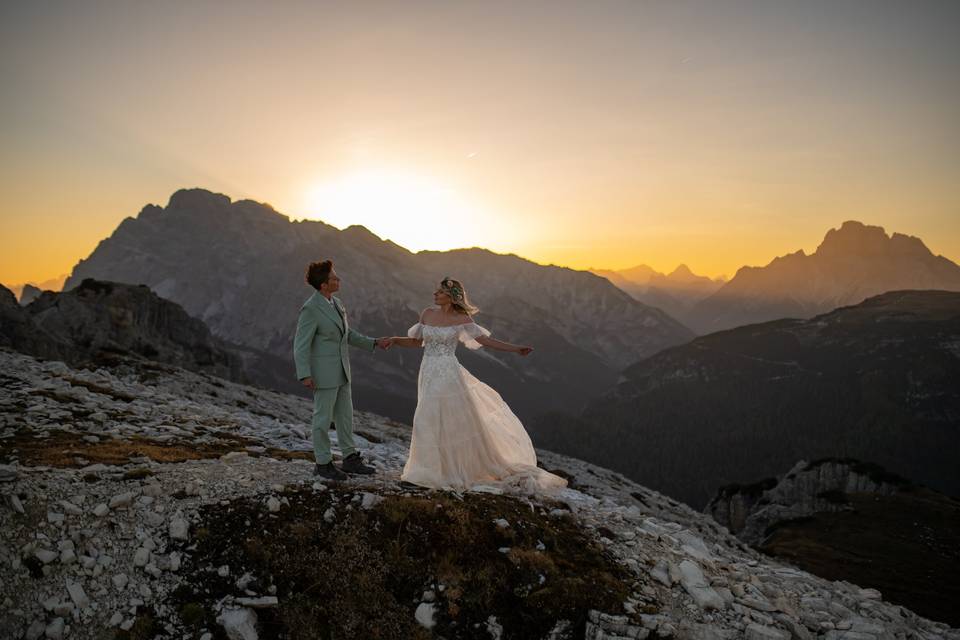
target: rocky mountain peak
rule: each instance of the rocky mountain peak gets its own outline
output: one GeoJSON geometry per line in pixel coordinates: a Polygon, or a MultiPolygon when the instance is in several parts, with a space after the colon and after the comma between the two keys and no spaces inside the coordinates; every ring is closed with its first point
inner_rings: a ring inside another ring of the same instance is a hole
{"type": "Polygon", "coordinates": [[[219,226],[229,226],[239,229],[244,225],[257,224],[284,223],[289,222],[289,218],[275,210],[268,204],[249,199],[231,201],[229,196],[201,188],[179,189],[172,194],[166,207],[162,208],[155,205],[148,205],[142,209],[138,218],[144,220],[163,220],[163,216],[172,216],[176,218],[187,218],[199,225],[212,224],[219,226]]]}
{"type": "Polygon", "coordinates": [[[165,209],[172,211],[182,211],[197,214],[212,211],[223,211],[231,205],[231,199],[226,195],[212,192],[202,188],[186,188],[178,190],[172,194],[165,209]]]}
{"type": "Polygon", "coordinates": [[[823,257],[879,256],[890,253],[892,246],[891,239],[882,227],[866,225],[858,221],[851,220],[843,223],[839,229],[830,229],[813,255],[823,257]]]}
{"type": "Polygon", "coordinates": [[[681,280],[687,280],[699,277],[692,272],[686,264],[679,264],[673,271],[668,274],[669,278],[681,280]]]}
{"type": "MultiPolygon", "coordinates": [[[[712,289],[715,281],[709,277],[696,274],[685,264],[681,264],[670,273],[662,278],[676,285],[694,285],[705,286],[712,289]]],[[[661,278],[654,278],[655,281],[661,278]]]]}
{"type": "Polygon", "coordinates": [[[857,304],[869,297],[889,291],[910,289],[960,291],[960,267],[943,256],[934,256],[919,238],[898,233],[888,236],[882,227],[866,225],[858,221],[846,221],[838,228],[829,230],[815,252],[807,256],[801,251],[775,258],[764,267],[743,268],[714,294],[698,302],[688,317],[680,317],[702,334],[780,318],[808,318],[838,307],[857,304]]]}
{"type": "Polygon", "coordinates": [[[898,255],[905,256],[928,257],[933,254],[920,238],[895,232],[892,235],[890,241],[891,252],[898,255]]]}
{"type": "Polygon", "coordinates": [[[628,280],[640,284],[646,284],[650,279],[659,274],[657,271],[645,264],[641,264],[631,268],[625,269],[618,273],[628,280]]]}

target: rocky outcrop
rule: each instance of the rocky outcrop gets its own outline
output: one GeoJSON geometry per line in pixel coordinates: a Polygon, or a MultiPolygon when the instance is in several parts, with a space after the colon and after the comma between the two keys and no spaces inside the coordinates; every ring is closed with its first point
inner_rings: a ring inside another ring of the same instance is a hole
{"type": "Polygon", "coordinates": [[[65,358],[64,345],[53,337],[46,334],[36,326],[29,312],[21,307],[12,291],[0,284],[0,346],[15,349],[44,358],[65,358]]]}
{"type": "Polygon", "coordinates": [[[850,459],[826,459],[813,462],[800,461],[790,471],[780,478],[751,485],[731,485],[721,488],[704,511],[748,544],[760,546],[771,529],[783,521],[807,517],[815,513],[839,511],[851,508],[845,498],[846,494],[859,493],[890,495],[910,485],[907,481],[877,466],[850,459]]]}
{"type": "Polygon", "coordinates": [[[705,510],[740,538],[768,555],[790,563],[829,580],[844,580],[877,589],[890,599],[936,619],[958,624],[960,619],[955,603],[960,596],[960,587],[954,577],[960,572],[960,560],[955,552],[960,544],[960,500],[909,482],[874,464],[848,459],[826,459],[808,463],[801,461],[785,475],[750,485],[734,485],[721,489],[705,510]]]}
{"type": "Polygon", "coordinates": [[[7,298],[3,306],[5,318],[3,330],[7,346],[44,358],[59,358],[74,364],[100,364],[118,358],[132,357],[209,373],[233,380],[245,380],[241,359],[212,335],[202,321],[191,317],[178,305],[157,296],[146,287],[87,279],[68,292],[45,292],[29,306],[14,308],[7,298]]]}
{"type": "Polygon", "coordinates": [[[909,289],[930,289],[960,291],[960,266],[943,256],[933,255],[919,238],[896,233],[888,236],[883,228],[848,220],[839,228],[829,230],[814,254],[807,255],[801,250],[775,259],[764,267],[744,267],[717,292],[697,303],[685,317],[689,326],[702,334],[783,318],[809,318],[838,307],[857,304],[868,298],[889,291],[909,289]]]}
{"type": "MultiPolygon", "coordinates": [[[[331,257],[343,281],[340,296],[348,308],[353,328],[369,335],[402,335],[432,301],[432,293],[443,276],[459,277],[481,310],[478,321],[506,340],[530,343],[536,348],[535,357],[519,359],[512,355],[489,351],[462,354],[465,366],[499,390],[522,418],[553,408],[579,409],[585,399],[613,384],[622,368],[669,345],[687,341],[693,334],[662,311],[642,304],[598,276],[477,249],[414,254],[357,226],[341,230],[317,221],[292,221],[268,206],[247,200],[232,202],[228,197],[197,188],[175,192],[166,207],[147,205],[136,218],[127,218],[89,257],[77,264],[65,287],[72,288],[88,277],[150,286],[159,295],[180,304],[191,315],[204,321],[218,338],[289,360],[298,307],[313,292],[302,280],[307,263],[331,257]]],[[[354,389],[358,406],[403,419],[412,417],[419,353],[398,349],[374,354],[353,351],[354,389]]]]}
{"type": "Polygon", "coordinates": [[[46,292],[27,308],[39,328],[65,344],[73,345],[72,361],[98,357],[106,353],[138,356],[151,360],[192,370],[200,370],[229,379],[242,379],[240,363],[214,339],[202,321],[191,317],[178,305],[161,298],[144,286],[137,286],[87,279],[68,291],[60,293],[46,292]]]}
{"type": "Polygon", "coordinates": [[[9,637],[91,639],[113,634],[135,637],[260,637],[268,633],[293,637],[321,621],[338,637],[362,637],[375,615],[379,638],[414,638],[424,627],[451,640],[485,633],[492,638],[694,638],[959,639],[959,631],[886,601],[880,592],[846,582],[826,580],[763,555],[746,546],[711,519],[608,470],[549,452],[538,453],[542,464],[571,478],[571,487],[553,496],[499,493],[490,488],[466,493],[408,491],[397,483],[408,450],[410,429],[375,415],[357,414],[358,445],[377,472],[335,486],[314,481],[308,434],[311,406],[308,400],[269,392],[174,368],[163,373],[126,364],[117,369],[81,370],[0,349],[0,457],[4,499],[0,505],[0,559],[6,571],[0,585],[0,626],[9,637]],[[328,579],[296,589],[290,579],[329,566],[328,579]],[[318,619],[329,598],[338,598],[336,615],[318,619]],[[583,582],[582,570],[602,579],[583,582]],[[440,547],[449,551],[438,557],[429,552],[440,547]]]}

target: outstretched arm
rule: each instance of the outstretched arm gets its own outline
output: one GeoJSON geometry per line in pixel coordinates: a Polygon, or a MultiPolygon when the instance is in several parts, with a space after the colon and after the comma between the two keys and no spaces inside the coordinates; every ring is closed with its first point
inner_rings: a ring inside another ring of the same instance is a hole
{"type": "MultiPolygon", "coordinates": [[[[415,348],[423,347],[423,341],[421,337],[412,337],[415,335],[420,336],[420,326],[415,325],[411,329],[410,335],[406,336],[398,336],[387,338],[390,345],[394,345],[402,347],[415,348]]],[[[418,325],[422,325],[425,317],[431,309],[428,307],[421,312],[418,325]]]]}
{"type": "Polygon", "coordinates": [[[533,348],[528,346],[516,345],[486,336],[479,336],[474,339],[480,344],[492,349],[500,351],[517,353],[522,356],[526,356],[533,351],[533,348]]]}
{"type": "Polygon", "coordinates": [[[347,342],[352,346],[372,351],[378,346],[378,341],[381,339],[375,339],[360,333],[350,328],[348,329],[347,342]]]}

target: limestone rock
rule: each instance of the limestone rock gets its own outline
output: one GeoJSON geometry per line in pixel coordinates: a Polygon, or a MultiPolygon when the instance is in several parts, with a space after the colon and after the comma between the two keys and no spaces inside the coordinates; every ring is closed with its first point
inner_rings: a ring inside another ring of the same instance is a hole
{"type": "Polygon", "coordinates": [[[217,622],[223,627],[225,632],[230,640],[258,640],[258,633],[256,627],[258,619],[256,613],[252,609],[246,608],[230,608],[224,610],[217,618],[217,622]]]}
{"type": "Polygon", "coordinates": [[[689,593],[700,608],[705,610],[724,609],[726,604],[723,599],[707,582],[699,566],[690,560],[683,560],[679,566],[681,576],[680,581],[685,590],[689,593]]]}
{"type": "Polygon", "coordinates": [[[67,580],[66,587],[71,599],[78,609],[84,609],[90,606],[90,601],[83,588],[80,584],[67,580]]]}
{"type": "Polygon", "coordinates": [[[109,500],[108,505],[110,509],[120,509],[129,507],[133,502],[135,495],[131,492],[126,492],[114,496],[109,500]]]}
{"type": "Polygon", "coordinates": [[[435,625],[436,606],[434,603],[422,602],[418,606],[415,612],[415,618],[418,623],[427,629],[432,629],[435,625]]]}
{"type": "Polygon", "coordinates": [[[168,531],[170,538],[175,540],[186,541],[189,539],[189,524],[183,517],[175,517],[170,522],[168,531]]]}

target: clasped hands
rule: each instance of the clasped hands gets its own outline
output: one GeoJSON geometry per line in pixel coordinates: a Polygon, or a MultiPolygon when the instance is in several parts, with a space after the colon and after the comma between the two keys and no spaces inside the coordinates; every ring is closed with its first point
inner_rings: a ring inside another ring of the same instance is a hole
{"type": "Polygon", "coordinates": [[[385,350],[389,349],[394,343],[393,338],[389,337],[380,337],[375,340],[375,346],[385,350]]]}

